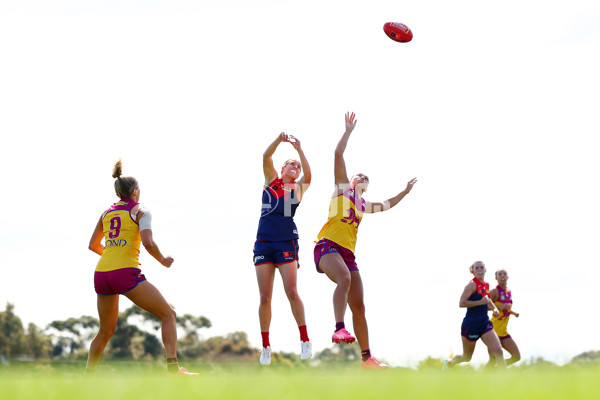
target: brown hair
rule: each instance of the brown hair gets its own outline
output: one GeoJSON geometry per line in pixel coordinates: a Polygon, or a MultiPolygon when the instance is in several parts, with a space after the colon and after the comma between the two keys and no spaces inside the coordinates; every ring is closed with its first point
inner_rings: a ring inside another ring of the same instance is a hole
{"type": "Polygon", "coordinates": [[[119,198],[130,198],[132,195],[134,190],[138,188],[138,184],[137,180],[133,177],[129,176],[121,177],[122,171],[122,162],[120,158],[114,165],[113,168],[112,177],[116,179],[114,183],[115,191],[119,198]]]}

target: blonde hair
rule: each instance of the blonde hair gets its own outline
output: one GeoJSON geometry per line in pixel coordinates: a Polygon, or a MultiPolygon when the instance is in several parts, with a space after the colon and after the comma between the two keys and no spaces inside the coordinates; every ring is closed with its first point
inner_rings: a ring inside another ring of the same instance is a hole
{"type": "Polygon", "coordinates": [[[482,263],[484,266],[485,268],[485,263],[482,261],[476,261],[472,263],[469,267],[469,271],[472,273],[473,273],[474,265],[477,263],[482,263]]]}
{"type": "Polygon", "coordinates": [[[114,183],[115,192],[119,198],[129,198],[133,195],[134,190],[138,188],[138,184],[137,180],[133,177],[127,176],[121,178],[122,172],[122,160],[120,159],[113,165],[112,177],[116,179],[114,183]]]}
{"type": "Polygon", "coordinates": [[[289,159],[285,161],[282,166],[282,169],[286,167],[287,165],[288,164],[292,162],[300,162],[297,160],[293,159],[289,159]]]}

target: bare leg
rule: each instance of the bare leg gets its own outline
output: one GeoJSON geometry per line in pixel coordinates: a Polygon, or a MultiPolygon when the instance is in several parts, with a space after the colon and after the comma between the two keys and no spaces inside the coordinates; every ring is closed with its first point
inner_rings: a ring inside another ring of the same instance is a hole
{"type": "Polygon", "coordinates": [[[475,348],[476,342],[467,340],[464,336],[461,336],[462,340],[463,350],[463,354],[454,356],[448,363],[448,367],[452,367],[460,363],[465,362],[470,362],[475,348]]]}
{"type": "Polygon", "coordinates": [[[177,358],[177,342],[176,319],[176,313],[167,302],[157,288],[146,280],[141,282],[132,290],[124,294],[128,298],[139,307],[151,313],[161,321],[162,338],[166,353],[166,358],[177,358]]]}
{"type": "Polygon", "coordinates": [[[354,332],[359,343],[362,352],[363,351],[369,349],[369,343],[368,328],[365,313],[363,283],[359,271],[351,271],[351,283],[348,298],[348,303],[352,312],[354,332]]]}
{"type": "Polygon", "coordinates": [[[256,274],[260,293],[259,314],[260,328],[262,332],[268,332],[270,327],[271,317],[271,302],[275,272],[275,265],[272,263],[267,263],[256,266],[256,274]]]}
{"type": "Polygon", "coordinates": [[[515,341],[511,338],[507,338],[499,341],[504,349],[505,349],[511,354],[511,358],[510,358],[506,360],[506,364],[507,366],[515,363],[519,361],[521,358],[520,352],[517,346],[515,341]]]}
{"type": "Polygon", "coordinates": [[[119,295],[97,295],[97,306],[99,315],[100,327],[98,332],[91,343],[86,368],[89,370],[94,370],[98,363],[109,340],[113,335],[116,329],[118,317],[118,313],[119,295]]]}
{"type": "Polygon", "coordinates": [[[488,348],[488,351],[489,359],[484,368],[486,369],[490,369],[496,366],[496,359],[492,352],[490,348],[488,348]]]}
{"type": "Polygon", "coordinates": [[[490,330],[482,335],[481,338],[484,343],[488,348],[488,350],[495,359],[496,365],[500,368],[505,368],[506,364],[504,359],[502,349],[499,338],[494,330],[490,330]]]}
{"type": "Polygon", "coordinates": [[[303,303],[297,291],[297,273],[298,265],[296,261],[284,264],[278,266],[283,281],[285,292],[290,302],[291,309],[298,326],[306,325],[305,318],[305,313],[303,303]]]}
{"type": "Polygon", "coordinates": [[[337,285],[333,295],[333,299],[334,313],[336,322],[343,322],[346,309],[351,281],[351,274],[341,256],[336,253],[329,253],[322,256],[319,262],[319,269],[322,271],[337,285]]]}

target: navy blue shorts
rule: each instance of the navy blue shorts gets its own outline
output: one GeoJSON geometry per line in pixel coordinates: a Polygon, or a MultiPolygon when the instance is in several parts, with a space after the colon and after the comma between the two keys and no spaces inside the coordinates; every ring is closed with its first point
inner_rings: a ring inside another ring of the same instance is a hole
{"type": "Polygon", "coordinates": [[[279,265],[299,260],[298,251],[299,249],[298,240],[280,241],[266,241],[257,239],[254,246],[254,262],[255,266],[268,263],[272,263],[276,265],[279,265]]]}
{"type": "Polygon", "coordinates": [[[487,320],[488,321],[469,321],[465,319],[461,326],[461,336],[465,337],[468,341],[476,341],[484,334],[493,329],[493,325],[491,321],[487,320]]]}

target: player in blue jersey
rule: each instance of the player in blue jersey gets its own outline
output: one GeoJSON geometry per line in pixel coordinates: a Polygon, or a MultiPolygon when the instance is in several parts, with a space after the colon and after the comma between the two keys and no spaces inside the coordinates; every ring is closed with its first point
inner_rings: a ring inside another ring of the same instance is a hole
{"type": "Polygon", "coordinates": [[[276,268],[280,272],[286,294],[290,302],[291,308],[299,328],[301,343],[301,359],[309,359],[312,355],[312,346],[308,337],[305,319],[304,307],[296,289],[298,262],[298,233],[293,218],[296,210],[311,181],[310,167],[301,147],[300,141],[292,135],[281,133],[269,146],[263,154],[263,169],[265,180],[262,201],[262,208],[254,250],[254,261],[260,294],[259,316],[262,339],[261,364],[271,365],[271,348],[269,338],[269,331],[271,319],[271,300],[276,268]],[[298,153],[300,161],[288,160],[283,164],[279,177],[271,158],[281,142],[289,142],[298,153]],[[305,174],[299,179],[302,170],[305,174]]]}
{"type": "Polygon", "coordinates": [[[459,306],[467,308],[467,312],[461,327],[461,332],[463,348],[463,354],[454,356],[451,360],[446,360],[444,364],[444,369],[463,362],[468,362],[471,360],[477,341],[480,337],[488,349],[490,356],[495,358],[498,367],[505,367],[505,364],[500,341],[488,316],[488,310],[493,310],[493,316],[499,316],[499,311],[489,297],[489,284],[484,281],[486,271],[485,264],[481,261],[477,261],[468,268],[475,277],[466,286],[460,298],[459,306]]]}

